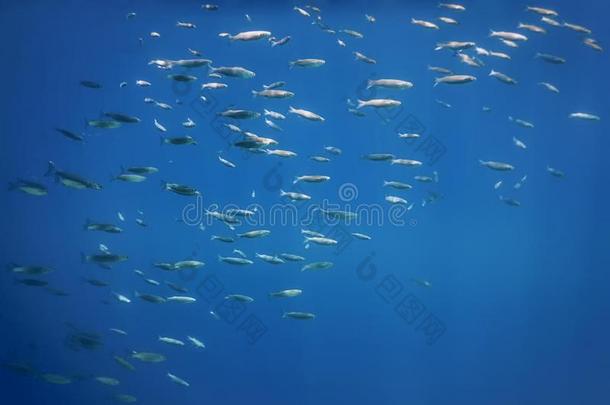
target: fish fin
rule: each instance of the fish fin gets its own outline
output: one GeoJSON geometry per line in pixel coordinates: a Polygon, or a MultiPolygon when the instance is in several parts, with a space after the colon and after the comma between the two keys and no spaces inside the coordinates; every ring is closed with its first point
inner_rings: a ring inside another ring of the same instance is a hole
{"type": "Polygon", "coordinates": [[[435,80],[434,83],[433,87],[435,87],[440,83],[440,79],[438,78],[433,79],[435,80]]]}

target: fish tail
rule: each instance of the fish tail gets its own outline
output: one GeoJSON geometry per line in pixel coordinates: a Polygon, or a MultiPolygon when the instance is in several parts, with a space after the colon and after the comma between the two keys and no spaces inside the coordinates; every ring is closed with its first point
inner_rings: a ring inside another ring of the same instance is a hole
{"type": "Polygon", "coordinates": [[[367,84],[366,88],[367,90],[371,88],[374,84],[374,81],[372,80],[367,80],[367,84]]]}
{"type": "Polygon", "coordinates": [[[55,172],[56,171],[56,167],[54,162],[53,161],[49,161],[48,164],[47,172],[43,175],[45,176],[49,176],[55,172]]]}
{"type": "Polygon", "coordinates": [[[254,97],[258,96],[258,92],[256,90],[252,90],[251,92],[253,97],[254,97]]]}
{"type": "Polygon", "coordinates": [[[357,107],[355,108],[359,109],[363,107],[366,103],[365,101],[358,99],[357,100],[357,107]]]}
{"type": "Polygon", "coordinates": [[[433,87],[436,87],[440,82],[440,78],[435,78],[434,81],[433,87]]]}
{"type": "Polygon", "coordinates": [[[295,62],[291,61],[290,63],[289,61],[289,69],[291,69],[295,66],[295,62]]]}
{"type": "Polygon", "coordinates": [[[280,189],[280,196],[284,196],[288,194],[282,189],[280,189]]]}
{"type": "Polygon", "coordinates": [[[165,145],[163,144],[167,143],[165,138],[162,136],[160,136],[160,145],[165,145]]]}
{"type": "Polygon", "coordinates": [[[481,165],[485,165],[486,162],[480,159],[478,161],[481,165]]]}

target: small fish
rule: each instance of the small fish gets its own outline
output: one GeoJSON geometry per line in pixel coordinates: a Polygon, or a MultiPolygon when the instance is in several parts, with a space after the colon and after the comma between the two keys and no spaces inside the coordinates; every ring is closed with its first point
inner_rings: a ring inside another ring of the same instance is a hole
{"type": "Polygon", "coordinates": [[[312,313],[304,312],[285,312],[282,316],[282,318],[287,318],[299,320],[311,320],[315,319],[316,315],[312,313]]]}
{"type": "Polygon", "coordinates": [[[42,184],[26,180],[19,179],[9,183],[8,190],[17,190],[29,195],[36,196],[44,196],[48,194],[47,188],[42,184]]]}
{"type": "Polygon", "coordinates": [[[84,141],[84,137],[82,135],[74,133],[75,132],[70,131],[60,128],[55,128],[56,132],[57,131],[66,137],[72,140],[80,142],[84,141]]]}
{"type": "Polygon", "coordinates": [[[591,121],[600,121],[600,117],[596,115],[588,113],[580,112],[576,112],[569,115],[569,118],[577,119],[591,121]]]}
{"type": "Polygon", "coordinates": [[[516,168],[512,165],[507,163],[494,161],[488,161],[478,160],[481,165],[497,171],[511,171],[515,169],[516,168]]]}
{"type": "Polygon", "coordinates": [[[291,298],[299,296],[302,294],[302,290],[298,289],[285,289],[287,290],[276,291],[278,292],[273,292],[269,294],[270,297],[279,298],[291,298]]]}
{"type": "Polygon", "coordinates": [[[173,374],[172,374],[168,372],[167,375],[169,379],[173,382],[177,384],[185,387],[189,387],[190,385],[189,383],[173,374]]]}
{"type": "Polygon", "coordinates": [[[236,168],[237,166],[233,163],[228,160],[223,158],[220,156],[218,156],[219,161],[224,165],[231,168],[236,168]]]}

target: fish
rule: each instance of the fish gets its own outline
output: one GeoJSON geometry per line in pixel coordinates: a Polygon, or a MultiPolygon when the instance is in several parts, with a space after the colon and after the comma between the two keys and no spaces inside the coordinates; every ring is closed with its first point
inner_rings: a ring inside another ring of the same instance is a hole
{"type": "Polygon", "coordinates": [[[279,255],[282,259],[293,262],[302,261],[306,259],[302,256],[288,253],[280,253],[279,255]]]}
{"type": "Polygon", "coordinates": [[[358,239],[363,240],[371,240],[372,238],[368,235],[362,233],[354,232],[350,234],[358,239]]]}
{"type": "Polygon", "coordinates": [[[255,72],[254,72],[242,67],[221,67],[215,68],[210,65],[210,73],[216,73],[227,77],[231,77],[248,79],[252,78],[256,76],[255,72]]]}
{"type": "Polygon", "coordinates": [[[65,129],[59,128],[55,128],[56,131],[60,133],[64,136],[72,140],[80,142],[84,141],[84,139],[83,135],[75,133],[71,131],[65,129]]]}
{"type": "Polygon", "coordinates": [[[583,26],[566,22],[564,22],[563,25],[563,27],[565,27],[577,32],[587,34],[591,34],[592,32],[590,29],[583,26]]]}
{"type": "Polygon", "coordinates": [[[383,183],[383,187],[389,187],[401,190],[408,190],[412,189],[412,186],[406,183],[401,182],[397,181],[388,181],[384,180],[383,183]]]}
{"type": "Polygon", "coordinates": [[[121,384],[119,383],[121,382],[117,379],[110,377],[98,376],[100,377],[95,377],[95,380],[100,383],[105,385],[114,386],[121,384]]]}
{"type": "Polygon", "coordinates": [[[161,145],[165,144],[174,145],[197,145],[197,141],[192,137],[187,135],[188,136],[172,137],[165,137],[161,136],[160,138],[161,142],[161,145]]]}
{"type": "Polygon", "coordinates": [[[503,73],[496,71],[492,69],[489,74],[490,77],[493,77],[502,82],[506,84],[514,85],[518,83],[517,82],[516,80],[503,73]]]}
{"type": "Polygon", "coordinates": [[[232,168],[236,168],[237,166],[233,163],[225,159],[220,156],[218,156],[218,160],[225,166],[232,168]]]}
{"type": "Polygon", "coordinates": [[[86,80],[82,80],[81,82],[80,80],[80,85],[87,88],[94,89],[101,89],[102,87],[103,86],[99,83],[94,81],[86,80]]]}
{"type": "Polygon", "coordinates": [[[216,114],[228,118],[239,119],[257,119],[260,117],[260,113],[248,110],[236,109],[229,109],[224,111],[216,114]]]}
{"type": "Polygon", "coordinates": [[[569,118],[584,120],[591,121],[599,121],[602,119],[598,116],[593,114],[581,112],[577,112],[569,114],[569,118]]]}
{"type": "Polygon", "coordinates": [[[287,290],[282,290],[274,292],[269,293],[269,297],[278,298],[291,298],[299,296],[302,294],[302,290],[298,289],[285,289],[287,290]]]}
{"type": "Polygon", "coordinates": [[[117,226],[112,224],[98,223],[93,222],[90,220],[88,218],[84,226],[84,229],[90,231],[99,231],[103,232],[116,234],[117,233],[122,233],[123,229],[117,226]]]}
{"type": "Polygon", "coordinates": [[[516,123],[516,124],[525,128],[534,128],[534,124],[530,122],[517,118],[512,118],[514,117],[510,116],[508,118],[509,121],[516,123]]]}
{"type": "Polygon", "coordinates": [[[286,44],[291,40],[291,36],[286,36],[280,39],[277,39],[274,37],[269,38],[270,44],[271,42],[271,47],[281,46],[286,44]]]}
{"type": "Polygon", "coordinates": [[[117,401],[125,403],[133,403],[137,402],[137,398],[135,396],[127,394],[118,394],[114,395],[114,397],[117,401]]]}
{"type": "Polygon", "coordinates": [[[293,184],[300,183],[298,182],[317,183],[324,182],[330,180],[330,176],[320,175],[304,175],[302,176],[298,176],[293,180],[293,184]]]}
{"type": "Polygon", "coordinates": [[[20,265],[12,263],[7,266],[8,271],[18,274],[22,274],[34,276],[38,276],[47,274],[53,271],[53,269],[44,266],[34,265],[20,265]]]}
{"type": "Polygon", "coordinates": [[[18,279],[17,278],[16,283],[22,284],[26,286],[33,287],[43,287],[48,285],[48,282],[46,281],[41,280],[37,279],[32,279],[26,278],[28,279],[18,279]]]}
{"type": "Polygon", "coordinates": [[[386,195],[384,200],[392,204],[401,204],[408,205],[408,201],[400,197],[390,195],[386,195]]]}
{"type": "Polygon", "coordinates": [[[285,263],[284,260],[276,256],[275,256],[264,254],[255,253],[255,256],[260,259],[268,263],[273,264],[281,264],[285,263]]]}
{"type": "Polygon", "coordinates": [[[366,107],[383,108],[392,108],[400,106],[401,102],[397,100],[391,99],[378,99],[362,100],[358,99],[357,102],[357,109],[366,107]]]}
{"type": "Polygon", "coordinates": [[[18,179],[14,181],[9,183],[8,187],[9,191],[16,190],[29,195],[36,196],[44,196],[48,194],[48,189],[43,185],[39,183],[21,179],[18,179]]]}
{"type": "Polygon", "coordinates": [[[371,153],[362,156],[363,159],[373,161],[390,161],[396,158],[394,154],[386,153],[371,153]]]}
{"type": "Polygon", "coordinates": [[[390,161],[391,165],[399,165],[411,167],[420,166],[423,164],[421,161],[409,159],[395,158],[397,159],[393,159],[390,161]]]}
{"type": "Polygon", "coordinates": [[[313,121],[324,122],[325,120],[323,117],[313,112],[302,109],[298,109],[291,106],[289,106],[289,110],[288,112],[309,120],[313,121]]]}
{"type": "Polygon", "coordinates": [[[290,200],[297,201],[306,201],[311,199],[311,196],[310,196],[306,194],[295,192],[287,192],[283,190],[280,189],[280,196],[289,198],[290,200]]]}
{"type": "Polygon", "coordinates": [[[307,237],[306,235],[304,242],[306,244],[306,248],[310,243],[312,243],[323,246],[330,246],[339,244],[337,240],[325,237],[318,237],[316,236],[312,237],[307,237]]]}
{"type": "Polygon", "coordinates": [[[332,160],[326,157],[322,156],[312,155],[314,156],[310,156],[310,159],[314,161],[322,163],[326,163],[331,161],[332,160]]]}
{"type": "Polygon", "coordinates": [[[178,346],[184,346],[184,342],[178,339],[173,338],[169,337],[159,336],[158,339],[158,341],[168,344],[178,346]]]}
{"type": "Polygon", "coordinates": [[[155,304],[165,303],[167,301],[166,298],[157,295],[149,294],[143,294],[136,291],[134,295],[142,300],[155,304]]]}
{"type": "Polygon", "coordinates": [[[224,83],[212,82],[208,82],[210,83],[205,83],[201,85],[201,89],[203,90],[208,89],[223,89],[228,87],[228,85],[224,83]]]}
{"type": "Polygon", "coordinates": [[[475,47],[477,43],[470,41],[449,41],[442,43],[437,43],[435,49],[436,51],[444,49],[448,49],[454,51],[461,51],[475,47]]]}
{"type": "Polygon", "coordinates": [[[115,355],[113,358],[115,361],[116,362],[124,368],[131,371],[135,371],[135,367],[133,365],[123,358],[115,355]]]}
{"type": "Polygon", "coordinates": [[[131,357],[139,360],[143,362],[148,362],[155,363],[162,362],[166,360],[165,356],[161,354],[152,352],[139,352],[133,351],[131,355],[131,357]]]}
{"type": "Polygon", "coordinates": [[[177,27],[181,28],[194,29],[198,27],[193,23],[187,22],[182,22],[178,21],[176,24],[177,27]]]}
{"type": "Polygon", "coordinates": [[[521,205],[521,203],[519,201],[512,198],[502,197],[504,196],[499,196],[499,200],[510,206],[516,207],[520,207],[521,205]]]}
{"type": "Polygon", "coordinates": [[[143,80],[136,80],[135,84],[140,87],[150,87],[152,85],[149,81],[143,80]]]}
{"type": "Polygon", "coordinates": [[[437,6],[440,8],[445,8],[453,11],[457,11],[462,12],[466,10],[465,6],[455,3],[441,3],[437,6]]]}
{"type": "Polygon", "coordinates": [[[543,28],[539,26],[531,24],[524,24],[519,22],[518,25],[518,29],[524,29],[535,33],[546,34],[546,30],[543,28]]]}
{"type": "Polygon", "coordinates": [[[559,14],[555,11],[551,9],[541,8],[542,7],[527,6],[525,10],[531,12],[544,16],[548,16],[557,17],[559,14]]]}
{"type": "Polygon", "coordinates": [[[231,237],[223,236],[212,235],[210,239],[211,240],[213,241],[216,240],[227,243],[232,243],[236,240],[235,239],[231,237]]]}
{"type": "Polygon", "coordinates": [[[512,165],[508,163],[501,162],[495,161],[487,161],[479,160],[480,165],[487,167],[493,170],[500,171],[511,171],[515,169],[516,168],[512,165]]]}
{"type": "Polygon", "coordinates": [[[251,31],[241,32],[237,34],[233,35],[226,36],[232,41],[252,41],[267,38],[271,36],[271,32],[267,31],[262,31],[251,31]]]}
{"type": "Polygon", "coordinates": [[[252,90],[252,95],[255,96],[259,96],[269,98],[290,98],[294,96],[294,93],[286,90],[272,89],[263,89],[265,90],[258,91],[252,90]]]}
{"type": "Polygon", "coordinates": [[[360,52],[356,51],[354,51],[353,54],[355,58],[355,60],[358,60],[368,64],[375,64],[377,63],[376,60],[369,57],[360,52]]]}
{"type": "Polygon", "coordinates": [[[439,26],[433,23],[428,21],[411,18],[411,24],[419,26],[425,28],[438,30],[439,26]]]}
{"type": "Polygon", "coordinates": [[[560,92],[558,88],[551,84],[547,82],[539,82],[538,84],[543,86],[544,87],[548,90],[554,93],[558,93],[560,92]]]}
{"type": "Polygon", "coordinates": [[[125,171],[131,173],[142,175],[144,175],[153,174],[158,172],[158,168],[150,166],[136,166],[132,167],[128,167],[125,171]]]}
{"type": "Polygon", "coordinates": [[[250,265],[254,263],[253,261],[242,257],[223,257],[219,255],[218,257],[219,261],[226,262],[224,263],[235,265],[250,265]]]}
{"type": "Polygon", "coordinates": [[[121,123],[133,124],[141,122],[141,119],[135,116],[131,116],[126,114],[113,112],[106,112],[108,113],[104,113],[104,115],[112,119],[113,121],[121,123]]]}
{"type": "Polygon", "coordinates": [[[113,120],[105,120],[101,119],[99,120],[88,120],[87,123],[88,126],[103,129],[113,129],[121,127],[121,123],[117,121],[113,120]]]}
{"type": "Polygon", "coordinates": [[[333,267],[334,263],[326,261],[323,261],[319,262],[315,262],[304,265],[301,269],[301,272],[305,271],[314,270],[325,270],[329,269],[333,267]]]}
{"type": "Polygon", "coordinates": [[[190,385],[189,383],[173,374],[172,374],[168,372],[167,375],[169,379],[173,382],[177,384],[185,387],[189,387],[190,385]]]}
{"type": "Polygon", "coordinates": [[[326,62],[325,60],[321,59],[310,58],[306,58],[304,59],[299,59],[292,61],[289,62],[289,67],[291,68],[296,67],[313,68],[323,66],[326,62]]]}
{"type": "Polygon", "coordinates": [[[114,292],[112,293],[118,302],[123,303],[131,303],[131,300],[127,297],[124,295],[114,292]]]}
{"type": "Polygon", "coordinates": [[[195,188],[190,186],[174,183],[162,182],[162,188],[165,190],[173,192],[173,193],[185,196],[198,196],[202,194],[195,188]]]}
{"type": "Polygon", "coordinates": [[[512,137],[514,145],[521,149],[527,149],[527,147],[524,142],[520,140],[515,137],[512,137]]]}
{"type": "Polygon", "coordinates": [[[245,295],[239,294],[231,294],[224,297],[225,300],[230,300],[245,303],[250,303],[254,301],[255,300],[251,297],[245,295]]]}
{"type": "Polygon", "coordinates": [[[129,173],[122,173],[118,175],[111,178],[111,180],[119,180],[125,182],[133,183],[137,183],[145,181],[147,179],[145,176],[137,174],[129,173]]]}
{"type": "Polygon", "coordinates": [[[256,238],[265,237],[271,234],[270,230],[261,229],[259,230],[254,230],[243,233],[237,234],[238,237],[243,238],[251,238],[249,239],[256,238]]]}
{"type": "Polygon", "coordinates": [[[554,177],[560,178],[564,178],[565,177],[565,173],[563,171],[547,166],[546,169],[548,173],[554,177]]]}
{"type": "Polygon", "coordinates": [[[300,320],[311,320],[315,319],[316,315],[312,313],[306,312],[296,312],[292,311],[294,312],[285,312],[282,316],[282,318],[286,318],[300,320]]]}
{"type": "Polygon", "coordinates": [[[527,41],[528,39],[525,35],[518,33],[502,31],[496,31],[490,30],[490,32],[489,36],[491,37],[495,37],[507,40],[514,41],[527,41]]]}
{"type": "Polygon", "coordinates": [[[124,255],[119,255],[110,253],[106,253],[86,255],[83,253],[81,253],[81,260],[83,264],[87,262],[96,264],[102,267],[107,268],[115,264],[123,262],[128,260],[128,256],[124,255]]]}
{"type": "Polygon", "coordinates": [[[602,47],[595,39],[591,38],[586,38],[583,40],[583,44],[599,52],[603,52],[603,48],[602,47]]]}
{"type": "Polygon", "coordinates": [[[550,63],[555,64],[562,64],[566,63],[566,59],[561,57],[545,53],[536,53],[535,57],[543,60],[550,63]]]}
{"type": "Polygon", "coordinates": [[[206,347],[204,343],[195,337],[187,336],[187,338],[194,346],[198,348],[202,348],[202,349],[206,347]]]}
{"type": "Polygon", "coordinates": [[[39,376],[43,379],[43,380],[49,383],[53,384],[62,385],[69,384],[73,382],[71,378],[62,375],[51,373],[44,373],[39,376]]]}
{"type": "Polygon", "coordinates": [[[368,80],[366,88],[369,89],[374,87],[378,87],[392,89],[398,89],[400,90],[405,89],[409,89],[413,87],[413,83],[408,81],[396,79],[377,79],[375,80],[368,80]]]}
{"type": "Polygon", "coordinates": [[[448,17],[440,16],[442,17],[437,17],[439,18],[437,19],[446,24],[453,25],[458,25],[459,23],[458,21],[452,18],[448,17]]]}
{"type": "Polygon", "coordinates": [[[434,87],[441,83],[446,84],[463,84],[472,82],[476,81],[476,77],[469,75],[449,75],[438,78],[435,78],[434,87]]]}

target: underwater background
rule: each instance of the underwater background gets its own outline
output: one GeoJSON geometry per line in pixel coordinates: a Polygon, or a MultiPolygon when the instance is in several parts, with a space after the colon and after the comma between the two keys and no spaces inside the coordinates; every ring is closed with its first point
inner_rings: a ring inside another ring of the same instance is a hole
{"type": "MultiPolygon", "coordinates": [[[[47,287],[23,285],[10,270],[0,273],[0,376],[3,404],[105,404],[122,400],[116,394],[130,394],[141,404],[196,403],[389,404],[609,404],[610,219],[608,111],[608,54],[582,45],[583,35],[564,28],[544,25],[524,1],[464,1],[465,13],[440,9],[435,1],[318,1],[324,23],[337,30],[348,28],[363,33],[364,39],[325,31],[292,9],[307,3],[248,1],[219,2],[218,11],[204,11],[198,1],[33,1],[0,3],[2,94],[0,101],[0,177],[4,185],[22,179],[45,184],[49,195],[36,197],[5,188],[0,191],[0,256],[4,265],[46,265],[55,271],[37,278],[49,282],[47,287]],[[254,79],[207,79],[207,68],[165,71],[148,65],[150,59],[189,59],[188,47],[199,50],[215,66],[243,66],[256,72],[254,79]],[[485,67],[466,67],[451,50],[434,51],[437,41],[469,41],[510,54],[512,60],[484,59],[485,67]],[[225,122],[273,139],[299,156],[288,159],[240,150],[225,122]],[[377,221],[360,223],[326,222],[313,212],[304,223],[290,214],[325,201],[342,210],[380,213],[377,221]],[[258,205],[257,223],[232,229],[202,213],[215,203],[217,207],[258,205]],[[229,107],[283,112],[282,133],[265,126],[262,119],[239,122],[216,115],[229,107]],[[48,162],[104,185],[100,191],[69,189],[45,175],[48,162]],[[516,31],[519,22],[545,26],[547,34],[526,33],[529,39],[514,50],[489,37],[489,30],[516,31]],[[302,263],[269,264],[255,258],[255,253],[277,254],[283,251],[301,255],[309,262],[333,261],[332,269],[301,273],[302,263]],[[162,282],[182,284],[198,302],[190,305],[143,302],[134,292],[178,296],[162,282]],[[218,37],[218,33],[266,29],[279,37],[292,36],[287,45],[271,47],[267,40],[240,42],[218,37]],[[347,101],[377,97],[399,98],[401,107],[387,111],[366,109],[363,117],[351,113],[347,101]],[[86,123],[110,111],[138,116],[142,122],[113,129],[90,128],[86,123]],[[427,66],[438,66],[478,77],[472,84],[433,87],[435,74],[427,66]],[[81,259],[96,252],[100,243],[129,258],[107,270],[81,259]],[[128,166],[156,166],[160,170],[139,185],[110,180],[128,166]],[[250,91],[276,81],[286,81],[294,99],[276,100],[252,96],[250,91]],[[290,202],[280,198],[280,190],[305,192],[313,198],[273,217],[272,206],[290,202]],[[191,258],[207,263],[201,269],[176,272],[160,271],[153,263],[191,258]],[[412,169],[361,158],[368,153],[387,153],[424,162],[412,169]],[[188,134],[197,139],[197,146],[161,145],[155,118],[174,136],[188,134]],[[388,77],[412,81],[409,90],[366,89],[367,80],[388,77]],[[210,240],[212,235],[232,235],[254,229],[270,229],[269,237],[224,243],[210,240]],[[304,246],[301,229],[313,229],[340,241],[336,246],[304,246]],[[201,199],[164,192],[162,180],[192,185],[201,190],[201,199]],[[186,339],[186,335],[199,337],[207,348],[177,347],[158,342],[159,335],[186,339]],[[120,225],[124,232],[116,235],[83,230],[87,219],[120,225]],[[434,21],[443,14],[461,23],[430,30],[409,23],[412,18],[434,21]],[[242,249],[255,264],[239,267],[219,262],[218,256],[233,256],[232,249],[242,249]],[[225,313],[223,296],[244,293],[256,301],[225,313]],[[329,174],[331,181],[294,188],[294,177],[307,174],[329,174]],[[325,122],[311,122],[286,114],[290,105],[324,115],[325,122]],[[327,64],[316,69],[289,68],[288,62],[301,58],[323,58],[327,64]],[[158,352],[168,359],[152,365],[130,358],[132,351],[158,352]],[[479,165],[479,159],[512,162],[516,170],[497,173],[479,165]],[[270,299],[268,293],[288,288],[303,289],[301,297],[270,299]],[[487,76],[492,67],[519,80],[513,87],[487,76]],[[398,210],[383,199],[388,193],[406,198],[411,209],[398,210]],[[199,75],[197,83],[171,83],[168,72],[199,75]],[[304,321],[281,318],[285,311],[315,312],[316,319],[304,321]],[[384,179],[413,183],[413,190],[399,191],[382,187],[384,179]],[[538,51],[561,56],[568,62],[554,65],[534,57],[538,51]],[[568,115],[579,110],[601,116],[599,121],[572,120],[568,115]],[[84,134],[85,142],[75,142],[55,131],[58,127],[84,134]],[[42,377],[46,372],[69,377],[70,384],[51,384],[42,377]],[[229,83],[227,90],[199,90],[206,80],[229,83]],[[173,105],[170,111],[142,102],[146,96],[173,105]],[[94,380],[97,375],[120,379],[119,386],[106,386],[94,380]],[[353,50],[373,57],[376,65],[354,60],[353,50]],[[189,382],[189,387],[173,384],[165,374],[169,372],[189,382]],[[137,367],[131,372],[114,361],[117,354],[137,367]],[[536,83],[544,81],[558,85],[560,94],[549,92],[536,83]],[[397,132],[421,133],[414,142],[398,138],[397,132]],[[517,126],[508,116],[535,123],[534,129],[517,126]],[[413,175],[435,176],[438,182],[416,183],[413,175]],[[311,155],[327,155],[332,162],[320,163],[307,159],[311,155]],[[119,303],[111,292],[129,295],[131,304],[119,303]],[[176,21],[194,22],[197,29],[176,28],[176,21]],[[548,174],[547,165],[565,172],[563,179],[548,174]],[[163,284],[148,285],[134,268],[163,284]],[[512,136],[527,142],[526,151],[513,146],[512,136]],[[100,90],[79,85],[83,79],[100,83],[100,90]],[[238,165],[230,169],[218,162],[218,154],[238,165]],[[105,280],[110,286],[94,287],[85,278],[105,280]],[[342,149],[340,156],[324,151],[325,145],[342,149]],[[352,231],[372,236],[370,241],[351,237],[352,231]],[[194,129],[182,128],[187,117],[198,123],[194,129]],[[152,87],[137,87],[135,80],[150,80],[152,87]],[[518,200],[520,206],[505,204],[499,197],[518,200]],[[196,216],[184,222],[185,208],[196,216]]],[[[610,43],[610,2],[547,1],[539,5],[559,11],[559,20],[587,26],[602,46],[610,43]]]]}

